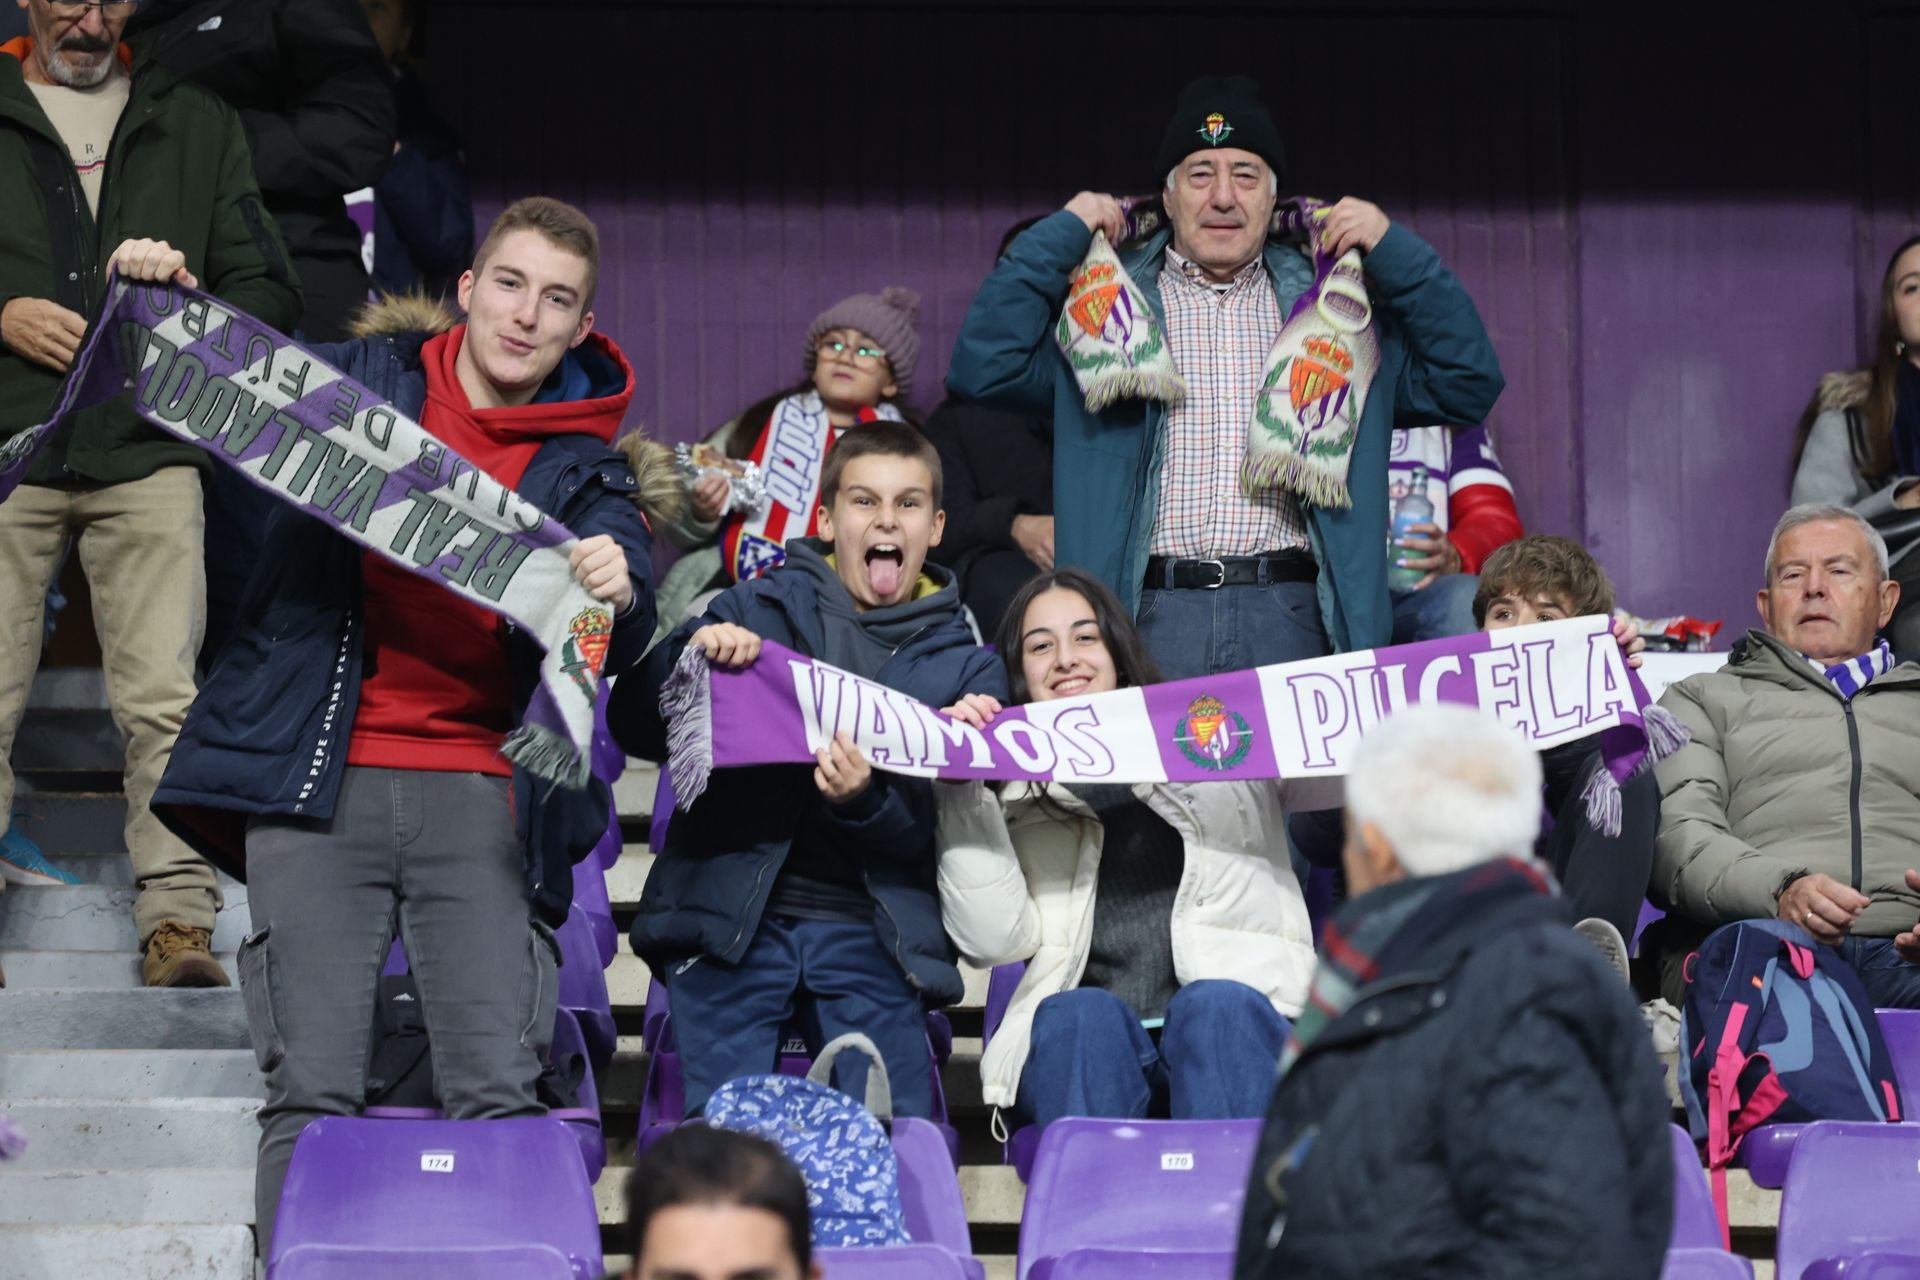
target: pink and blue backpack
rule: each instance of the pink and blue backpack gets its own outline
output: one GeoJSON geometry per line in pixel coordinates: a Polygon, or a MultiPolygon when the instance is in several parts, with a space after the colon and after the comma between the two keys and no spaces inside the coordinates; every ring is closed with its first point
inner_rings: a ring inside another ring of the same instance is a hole
{"type": "Polygon", "coordinates": [[[1777,920],[1752,920],[1716,929],[1687,961],[1680,1045],[1687,1059],[1679,1082],[1692,1136],[1706,1157],[1724,1232],[1727,1221],[1726,1172],[1743,1138],[1757,1126],[1831,1120],[1900,1121],[1905,1114],[1891,1061],[1873,1006],[1857,975],[1834,948],[1820,944],[1798,925],[1777,920]]]}

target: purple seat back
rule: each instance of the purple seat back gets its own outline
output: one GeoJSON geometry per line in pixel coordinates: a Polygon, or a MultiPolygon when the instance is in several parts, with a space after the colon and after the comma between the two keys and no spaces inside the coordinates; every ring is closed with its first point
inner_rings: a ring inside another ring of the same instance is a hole
{"type": "Polygon", "coordinates": [[[898,1164],[900,1192],[909,1236],[917,1243],[938,1245],[956,1254],[967,1254],[971,1248],[967,1216],[954,1162],[940,1127],[930,1121],[909,1117],[895,1117],[890,1133],[898,1164]]]}
{"type": "Polygon", "coordinates": [[[1871,1252],[1920,1254],[1920,1215],[1914,1212],[1920,1197],[1920,1125],[1824,1121],[1808,1124],[1795,1145],[1783,1189],[1777,1239],[1777,1275],[1783,1280],[1798,1280],[1811,1264],[1825,1258],[1844,1259],[1871,1252]]]}
{"type": "Polygon", "coordinates": [[[1028,1274],[1029,1280],[1132,1280],[1136,1277],[1152,1277],[1161,1280],[1227,1280],[1233,1273],[1235,1255],[1231,1252],[1184,1250],[1135,1251],[1087,1248],[1075,1250],[1060,1257],[1041,1259],[1028,1274]]]}
{"type": "Polygon", "coordinates": [[[607,1152],[595,1072],[581,1029],[570,1010],[559,1009],[556,1016],[551,1055],[556,1062],[577,1054],[586,1056],[585,1070],[577,1090],[577,1107],[551,1111],[549,1115],[565,1124],[578,1143],[590,1182],[595,1183],[605,1168],[607,1152]]]}
{"type": "Polygon", "coordinates": [[[558,1007],[570,1009],[578,1020],[596,1071],[604,1073],[611,1060],[617,1039],[604,972],[590,922],[577,904],[571,908],[567,922],[557,932],[562,962],[558,975],[558,1007]]]}
{"type": "MultiPolygon", "coordinates": [[[[1876,1016],[1892,1062],[1897,1082],[1901,1088],[1903,1105],[1911,1109],[1920,1105],[1920,1010],[1892,1009],[1877,1009],[1876,1016]]],[[[1906,1114],[1903,1119],[1913,1121],[1915,1116],[1906,1114]]]]}
{"type": "Polygon", "coordinates": [[[1628,940],[1630,953],[1637,951],[1641,936],[1653,924],[1664,918],[1666,913],[1648,901],[1643,900],[1636,922],[1632,937],[1628,940]]]}
{"type": "Polygon", "coordinates": [[[912,1244],[900,1246],[816,1250],[814,1257],[831,1280],[984,1280],[984,1265],[970,1256],[957,1256],[949,1250],[931,1245],[912,1244]]]}
{"type": "Polygon", "coordinates": [[[613,739],[607,722],[606,711],[610,691],[603,683],[596,702],[594,727],[591,741],[590,768],[593,776],[610,785],[624,773],[626,765],[626,754],[613,739]]]}
{"type": "Polygon", "coordinates": [[[407,1280],[574,1280],[579,1274],[559,1250],[546,1246],[469,1249],[447,1248],[429,1260],[406,1250],[371,1249],[343,1245],[303,1246],[284,1256],[268,1273],[276,1280],[407,1280]]]}
{"type": "Polygon", "coordinates": [[[1675,1188],[1673,1226],[1668,1250],[1722,1248],[1723,1240],[1709,1182],[1697,1150],[1687,1130],[1677,1125],[1669,1125],[1670,1139],[1674,1165],[1675,1188]]]}
{"type": "Polygon", "coordinates": [[[618,934],[606,885],[604,869],[595,858],[589,857],[572,866],[573,894],[572,909],[582,913],[590,929],[602,969],[612,964],[617,952],[618,934]]]}
{"type": "Polygon", "coordinates": [[[1066,1118],[1048,1125],[1039,1138],[1020,1226],[1017,1274],[1024,1279],[1035,1262],[1083,1248],[1232,1254],[1235,1247],[1242,1203],[1261,1124],[1259,1120],[1183,1121],[1136,1121],[1066,1118]]]}
{"type": "Polygon", "coordinates": [[[1920,1256],[1912,1254],[1895,1254],[1875,1251],[1845,1259],[1826,1259],[1815,1263],[1803,1272],[1800,1280],[1920,1280],[1920,1256]]]}
{"type": "Polygon", "coordinates": [[[345,1251],[359,1252],[358,1280],[421,1275],[426,1264],[451,1251],[509,1248],[556,1251],[581,1280],[599,1275],[602,1259],[595,1201],[575,1139],[559,1121],[544,1117],[478,1121],[421,1120],[402,1123],[365,1118],[327,1116],[311,1122],[298,1139],[282,1193],[268,1274],[279,1280],[295,1275],[344,1274],[298,1270],[345,1251]],[[279,1262],[307,1250],[313,1263],[291,1261],[283,1273],[279,1262]]]}
{"type": "Polygon", "coordinates": [[[1008,1008],[1025,970],[1025,962],[1016,962],[996,966],[991,970],[983,1018],[983,1053],[1004,1020],[1008,1008]]]}
{"type": "Polygon", "coordinates": [[[665,850],[668,825],[678,798],[668,769],[664,763],[660,767],[655,795],[649,820],[649,848],[657,854],[665,850]]]}
{"type": "Polygon", "coordinates": [[[617,813],[610,815],[608,827],[597,842],[590,854],[588,860],[596,864],[604,871],[612,869],[623,851],[623,836],[617,813]]]}
{"type": "Polygon", "coordinates": [[[1753,1280],[1752,1264],[1746,1258],[1715,1248],[1698,1248],[1670,1249],[1665,1257],[1660,1280],[1753,1280]]]}

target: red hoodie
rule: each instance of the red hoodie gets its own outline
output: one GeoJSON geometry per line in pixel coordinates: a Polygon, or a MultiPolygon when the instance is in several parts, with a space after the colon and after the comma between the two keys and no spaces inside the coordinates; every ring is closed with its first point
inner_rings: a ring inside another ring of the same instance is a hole
{"type": "MultiPolygon", "coordinates": [[[[498,752],[512,725],[512,683],[499,615],[422,579],[373,552],[364,553],[364,673],[347,755],[349,765],[433,771],[469,771],[510,777],[513,768],[498,752]]],[[[517,486],[539,445],[551,437],[582,433],[612,443],[633,394],[633,371],[619,349],[603,335],[590,334],[582,350],[611,362],[621,390],[603,397],[483,410],[474,410],[455,373],[456,359],[467,330],[463,324],[426,342],[420,350],[428,389],[420,424],[439,440],[504,484],[517,486]]]]}

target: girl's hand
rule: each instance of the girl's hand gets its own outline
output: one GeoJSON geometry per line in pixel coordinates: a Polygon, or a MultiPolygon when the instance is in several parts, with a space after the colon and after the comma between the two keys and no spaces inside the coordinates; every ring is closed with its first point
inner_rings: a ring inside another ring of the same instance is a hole
{"type": "Polygon", "coordinates": [[[688,645],[701,648],[712,665],[729,668],[743,668],[752,664],[760,653],[762,641],[758,635],[735,624],[722,622],[703,626],[689,636],[688,645]]]}
{"type": "Polygon", "coordinates": [[[1636,625],[1624,619],[1616,618],[1612,624],[1612,631],[1629,667],[1637,669],[1642,666],[1641,654],[1647,646],[1636,625]]]}
{"type": "Polygon", "coordinates": [[[1003,708],[997,699],[985,694],[971,693],[965,695],[953,705],[942,709],[943,714],[966,723],[977,729],[984,729],[989,721],[999,714],[1003,708]]]}

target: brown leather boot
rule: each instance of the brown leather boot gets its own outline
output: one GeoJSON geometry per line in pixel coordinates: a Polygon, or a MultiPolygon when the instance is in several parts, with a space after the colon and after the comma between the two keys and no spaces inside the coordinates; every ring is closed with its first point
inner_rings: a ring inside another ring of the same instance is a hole
{"type": "Polygon", "coordinates": [[[148,941],[142,971],[144,983],[149,987],[209,988],[231,986],[230,979],[210,952],[211,935],[209,930],[190,927],[175,921],[166,921],[159,926],[148,941]]]}

